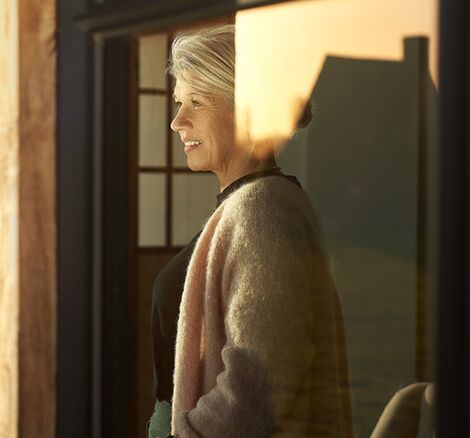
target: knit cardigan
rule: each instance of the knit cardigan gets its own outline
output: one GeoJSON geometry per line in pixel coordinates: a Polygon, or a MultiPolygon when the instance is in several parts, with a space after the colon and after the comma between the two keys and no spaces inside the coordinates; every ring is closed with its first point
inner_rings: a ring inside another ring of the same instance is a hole
{"type": "Polygon", "coordinates": [[[330,437],[339,438],[352,436],[351,409],[343,323],[337,295],[322,245],[319,225],[307,193],[284,177],[268,176],[245,184],[224,200],[207,221],[199,238],[188,266],[179,314],[176,348],[172,413],[172,434],[181,438],[195,438],[330,437]]]}

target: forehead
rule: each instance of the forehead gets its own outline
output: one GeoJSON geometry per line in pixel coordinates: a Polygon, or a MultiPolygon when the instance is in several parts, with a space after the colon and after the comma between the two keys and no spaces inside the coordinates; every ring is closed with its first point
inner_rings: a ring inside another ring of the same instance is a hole
{"type": "Polygon", "coordinates": [[[196,93],[194,89],[191,85],[186,82],[176,79],[176,83],[173,91],[173,95],[175,96],[196,93]]]}
{"type": "Polygon", "coordinates": [[[201,100],[207,103],[214,104],[224,101],[223,95],[216,94],[208,94],[202,93],[197,89],[190,84],[182,80],[176,79],[176,83],[173,92],[173,99],[178,100],[183,100],[189,98],[195,97],[199,100],[201,100]]]}

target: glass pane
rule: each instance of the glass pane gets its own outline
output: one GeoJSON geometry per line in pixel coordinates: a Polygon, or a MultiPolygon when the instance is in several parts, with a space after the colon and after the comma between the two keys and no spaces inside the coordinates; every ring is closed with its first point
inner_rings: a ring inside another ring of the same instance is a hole
{"type": "MultiPolygon", "coordinates": [[[[228,249],[237,248],[224,282],[206,293],[234,293],[219,324],[200,317],[198,305],[181,314],[190,319],[180,324],[201,323],[190,347],[201,348],[194,357],[203,357],[208,368],[223,373],[221,350],[203,350],[214,326],[226,328],[241,351],[249,344],[255,367],[274,384],[258,394],[262,402],[289,403],[283,434],[302,437],[383,437],[392,420],[408,429],[431,428],[419,436],[433,436],[432,423],[435,339],[436,243],[438,219],[436,209],[437,142],[438,119],[437,114],[437,0],[330,0],[323,2],[294,1],[243,10],[236,16],[235,122],[237,138],[229,147],[249,147],[241,153],[224,155],[236,169],[250,174],[261,159],[264,168],[274,166],[270,154],[274,152],[284,174],[297,176],[304,191],[280,177],[267,179],[245,198],[225,210],[227,221],[213,230],[216,238],[233,238],[228,245],[210,246],[215,263],[206,270],[221,268],[217,263],[228,260],[228,249]],[[405,405],[403,418],[390,418],[385,407],[397,403],[402,405],[410,393],[417,409],[410,413],[405,405]],[[297,126],[308,100],[313,108],[309,127],[297,126]],[[422,422],[419,405],[428,409],[427,418],[422,422]],[[245,201],[256,201],[256,207],[247,212],[245,201]],[[232,319],[240,318],[241,324],[234,325],[232,319]],[[261,245],[249,246],[260,238],[261,245]],[[243,334],[237,327],[249,327],[243,334]]],[[[172,245],[186,245],[201,228],[215,207],[219,185],[215,175],[189,172],[173,174],[171,188],[172,245]]],[[[177,134],[171,134],[172,166],[186,166],[186,157],[177,134]]],[[[195,395],[191,408],[198,410],[199,382],[190,382],[195,395]]],[[[232,406],[216,383],[214,390],[228,411],[232,406]]],[[[186,288],[187,304],[215,296],[196,297],[186,288]]],[[[249,397],[253,393],[237,383],[233,389],[249,397]]],[[[199,127],[207,128],[202,110],[195,119],[199,127]]],[[[194,264],[206,248],[195,245],[194,264]]],[[[179,369],[190,362],[181,360],[190,351],[181,351],[179,369]]],[[[399,429],[394,435],[404,436],[399,429]]]]}
{"type": "Polygon", "coordinates": [[[437,134],[437,2],[421,0],[411,7],[404,1],[364,1],[290,2],[277,6],[248,10],[237,15],[237,36],[236,99],[238,140],[262,151],[278,148],[278,162],[284,172],[297,176],[315,206],[321,223],[342,310],[349,366],[349,388],[343,388],[351,393],[354,437],[386,436],[385,430],[392,420],[417,429],[420,418],[404,409],[402,417],[391,419],[383,411],[390,402],[403,404],[406,395],[419,405],[435,379],[434,359],[434,272],[425,267],[435,266],[436,242],[428,238],[435,235],[435,190],[426,175],[435,175],[437,134]],[[313,104],[313,119],[307,130],[296,129],[297,121],[307,99],[313,104]],[[295,132],[294,139],[287,140],[295,132]]]}
{"type": "Polygon", "coordinates": [[[182,174],[174,174],[173,179],[173,193],[172,197],[173,203],[173,226],[172,245],[186,245],[201,228],[205,220],[216,205],[216,196],[219,191],[219,187],[217,179],[214,175],[207,174],[186,173],[182,174]]]}
{"type": "Polygon", "coordinates": [[[138,243],[140,247],[151,246],[160,246],[166,244],[165,233],[165,228],[166,206],[165,202],[166,182],[166,176],[162,174],[140,173],[139,178],[138,227],[138,243]]]}
{"type": "Polygon", "coordinates": [[[139,166],[166,166],[166,156],[168,124],[167,107],[167,97],[155,95],[140,95],[139,100],[139,166]]]}
{"type": "Polygon", "coordinates": [[[147,36],[139,38],[139,88],[150,88],[167,89],[167,77],[165,71],[167,62],[168,42],[167,34],[159,34],[155,35],[147,36]]]}
{"type": "MultiPolygon", "coordinates": [[[[173,159],[173,163],[172,163],[174,167],[187,167],[187,160],[186,155],[184,151],[184,145],[181,140],[179,134],[173,131],[172,132],[172,137],[173,159]]],[[[177,108],[172,99],[172,119],[174,118],[177,112],[177,108]]]]}

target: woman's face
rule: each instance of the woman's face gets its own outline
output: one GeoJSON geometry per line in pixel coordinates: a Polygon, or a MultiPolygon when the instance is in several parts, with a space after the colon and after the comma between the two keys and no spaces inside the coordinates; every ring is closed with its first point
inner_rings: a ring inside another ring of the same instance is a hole
{"type": "Polygon", "coordinates": [[[200,95],[188,84],[177,79],[174,91],[174,99],[178,107],[178,111],[170,126],[172,130],[179,134],[184,144],[184,150],[187,156],[188,167],[194,171],[212,171],[218,175],[226,173],[230,162],[236,159],[236,149],[234,145],[234,114],[227,104],[223,96],[219,95],[208,97],[200,95]]]}

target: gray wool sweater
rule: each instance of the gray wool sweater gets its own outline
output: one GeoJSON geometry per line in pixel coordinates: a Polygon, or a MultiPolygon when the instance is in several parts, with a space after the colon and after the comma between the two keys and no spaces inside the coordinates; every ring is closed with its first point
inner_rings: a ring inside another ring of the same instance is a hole
{"type": "Polygon", "coordinates": [[[338,298],[323,248],[317,218],[307,195],[302,189],[278,176],[269,176],[245,184],[224,200],[207,221],[197,242],[188,267],[180,309],[176,347],[172,417],[172,434],[181,438],[290,437],[352,437],[351,409],[343,322],[338,298]]]}

